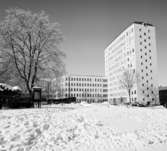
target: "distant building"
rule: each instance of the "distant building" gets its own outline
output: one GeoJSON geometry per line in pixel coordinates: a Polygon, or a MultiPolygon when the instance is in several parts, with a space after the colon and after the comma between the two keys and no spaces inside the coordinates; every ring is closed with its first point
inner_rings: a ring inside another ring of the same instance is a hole
{"type": "Polygon", "coordinates": [[[62,78],[62,92],[61,96],[64,97],[76,97],[78,103],[79,102],[83,101],[90,102],[100,102],[107,101],[107,80],[105,77],[101,76],[92,76],[74,75],[67,75],[62,78]]]}
{"type": "Polygon", "coordinates": [[[159,93],[160,103],[161,105],[165,105],[167,108],[167,86],[165,87],[160,87],[159,89],[159,93]]]}
{"type": "Polygon", "coordinates": [[[125,89],[122,88],[120,84],[120,79],[122,75],[125,70],[130,70],[138,75],[138,80],[134,86],[131,92],[131,102],[140,102],[144,104],[151,103],[155,101],[155,99],[151,93],[154,93],[153,89],[158,92],[157,71],[157,56],[156,41],[155,26],[146,23],[140,22],[135,22],[127,28],[114,40],[112,42],[105,50],[105,75],[108,79],[108,100],[112,102],[119,101],[122,97],[127,101],[128,95],[125,89]]]}
{"type": "Polygon", "coordinates": [[[39,85],[42,89],[42,95],[46,96],[48,98],[57,98],[58,97],[58,93],[57,80],[55,79],[52,80],[47,78],[43,78],[45,79],[40,79],[38,83],[38,87],[39,85]]]}

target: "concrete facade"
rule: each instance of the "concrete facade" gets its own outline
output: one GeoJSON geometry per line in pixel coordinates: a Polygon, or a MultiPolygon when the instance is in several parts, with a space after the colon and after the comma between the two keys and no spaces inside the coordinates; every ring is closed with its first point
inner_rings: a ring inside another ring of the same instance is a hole
{"type": "Polygon", "coordinates": [[[121,97],[126,101],[128,97],[128,93],[125,89],[121,87],[120,83],[120,79],[124,71],[129,70],[133,72],[137,77],[135,83],[131,92],[131,102],[140,102],[144,104],[151,103],[156,103],[154,95],[158,93],[157,60],[157,54],[156,41],[155,26],[141,22],[135,22],[127,28],[114,40],[112,42],[105,50],[105,75],[108,80],[108,100],[112,102],[113,101],[119,101],[121,97]]]}
{"type": "Polygon", "coordinates": [[[81,75],[67,75],[62,78],[61,86],[62,88],[62,94],[61,96],[65,98],[70,97],[76,97],[78,103],[79,102],[83,101],[90,102],[100,102],[107,101],[107,80],[105,77],[101,76],[93,76],[85,75],[87,76],[81,75]]]}

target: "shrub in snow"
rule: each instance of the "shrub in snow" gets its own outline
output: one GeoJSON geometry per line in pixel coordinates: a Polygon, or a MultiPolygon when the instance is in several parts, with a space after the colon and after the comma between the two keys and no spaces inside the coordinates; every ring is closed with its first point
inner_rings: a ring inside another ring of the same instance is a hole
{"type": "Polygon", "coordinates": [[[19,92],[21,92],[21,89],[17,86],[13,87],[9,85],[4,83],[0,83],[0,88],[1,96],[3,94],[7,94],[8,92],[8,95],[13,94],[13,95],[19,92]]]}
{"type": "Polygon", "coordinates": [[[13,87],[9,85],[2,83],[0,83],[0,108],[4,107],[11,108],[19,108],[28,107],[28,108],[33,106],[33,104],[31,100],[31,98],[27,97],[22,95],[21,90],[18,86],[13,87]]]}

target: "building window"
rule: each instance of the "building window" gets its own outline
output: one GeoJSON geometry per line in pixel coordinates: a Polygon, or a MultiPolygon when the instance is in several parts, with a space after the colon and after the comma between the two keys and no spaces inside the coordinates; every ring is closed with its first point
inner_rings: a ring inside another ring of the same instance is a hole
{"type": "Polygon", "coordinates": [[[139,50],[142,52],[142,49],[139,50]]]}
{"type": "Polygon", "coordinates": [[[146,36],[146,33],[143,34],[146,36]]]}
{"type": "Polygon", "coordinates": [[[138,30],[141,31],[141,28],[138,30]]]}

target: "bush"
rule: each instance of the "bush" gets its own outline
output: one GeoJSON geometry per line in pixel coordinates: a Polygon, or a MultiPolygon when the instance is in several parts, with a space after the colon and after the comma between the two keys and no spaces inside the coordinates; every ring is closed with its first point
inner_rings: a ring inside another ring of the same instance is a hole
{"type": "Polygon", "coordinates": [[[18,96],[14,98],[10,98],[12,99],[8,100],[7,105],[8,108],[30,108],[34,106],[33,102],[31,98],[32,97],[18,96]]]}
{"type": "Polygon", "coordinates": [[[70,98],[58,99],[50,99],[46,100],[48,101],[48,104],[52,104],[52,103],[56,104],[65,103],[67,104],[72,103],[76,103],[76,98],[74,97],[70,98]]]}
{"type": "Polygon", "coordinates": [[[7,108],[29,108],[34,106],[33,103],[32,99],[28,95],[22,94],[8,95],[6,94],[4,95],[5,94],[1,95],[0,104],[0,108],[4,107],[7,108]]]}

